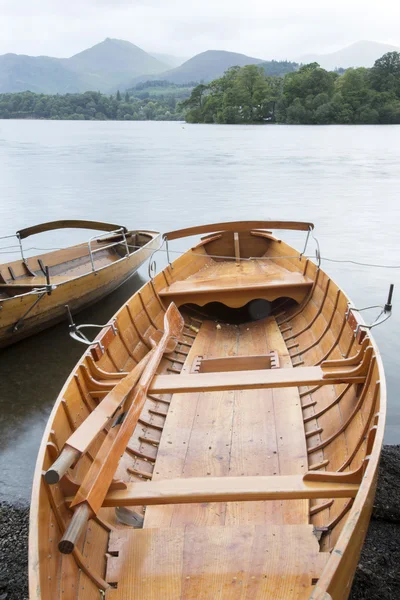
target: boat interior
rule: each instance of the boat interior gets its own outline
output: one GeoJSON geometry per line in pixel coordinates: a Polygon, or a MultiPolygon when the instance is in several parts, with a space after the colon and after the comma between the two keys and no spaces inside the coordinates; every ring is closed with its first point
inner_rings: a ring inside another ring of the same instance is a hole
{"type": "MultiPolygon", "coordinates": [[[[314,262],[299,254],[266,229],[213,231],[151,280],[122,307],[115,317],[116,331],[108,327],[85,354],[62,391],[47,428],[38,461],[37,497],[31,508],[31,540],[39,540],[38,560],[31,571],[31,591],[40,587],[42,600],[60,598],[99,599],[99,590],[109,600],[154,599],[306,599],[315,592],[345,526],[362,483],[379,426],[381,403],[379,368],[375,346],[348,308],[348,298],[314,262]],[[174,351],[165,354],[151,385],[140,417],[100,510],[89,522],[72,554],[60,554],[58,545],[73,515],[70,504],[108,435],[114,419],[110,420],[63,478],[51,486],[41,474],[50,468],[72,436],[120,382],[149,353],[164,328],[165,311],[173,301],[186,322],[174,351]]],[[[350,566],[358,557],[357,544],[346,559],[350,566]]]]}
{"type": "Polygon", "coordinates": [[[21,240],[29,236],[46,231],[68,227],[106,230],[106,233],[95,235],[87,242],[72,246],[67,248],[54,250],[40,255],[27,258],[23,257],[23,249],[21,259],[0,265],[0,297],[5,299],[48,284],[60,284],[108,266],[128,255],[132,254],[152,240],[151,232],[129,231],[124,227],[94,222],[79,221],[46,223],[17,232],[17,237],[21,240]]]}

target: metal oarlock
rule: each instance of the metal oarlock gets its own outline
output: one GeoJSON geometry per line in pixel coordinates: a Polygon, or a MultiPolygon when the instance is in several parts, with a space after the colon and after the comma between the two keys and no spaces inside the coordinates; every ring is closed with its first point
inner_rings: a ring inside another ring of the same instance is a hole
{"type": "Polygon", "coordinates": [[[19,232],[18,233],[17,231],[16,236],[18,240],[19,245],[22,259],[23,262],[25,262],[25,258],[24,256],[22,243],[21,238],[19,232]]]}
{"type": "Polygon", "coordinates": [[[70,337],[79,342],[89,346],[96,345],[100,348],[101,352],[104,353],[104,347],[100,340],[90,341],[86,336],[81,330],[85,328],[93,328],[102,329],[106,327],[110,327],[113,331],[114,335],[117,335],[117,329],[114,321],[103,325],[92,324],[88,324],[76,325],[73,320],[72,314],[68,305],[64,305],[67,311],[67,315],[69,323],[69,333],[70,337]]]}
{"type": "Polygon", "coordinates": [[[377,326],[382,324],[390,318],[392,314],[392,299],[394,288],[394,284],[390,284],[388,296],[387,300],[385,305],[374,305],[362,308],[357,308],[352,306],[348,302],[348,308],[346,314],[346,319],[348,319],[350,315],[351,311],[358,312],[362,312],[368,310],[378,308],[382,310],[371,324],[357,324],[354,333],[356,338],[361,330],[369,330],[377,326]]]}

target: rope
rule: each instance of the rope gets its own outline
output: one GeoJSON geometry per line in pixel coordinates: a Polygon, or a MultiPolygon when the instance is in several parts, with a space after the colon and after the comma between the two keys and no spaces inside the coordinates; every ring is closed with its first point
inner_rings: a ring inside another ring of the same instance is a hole
{"type": "MultiPolygon", "coordinates": [[[[23,250],[26,252],[33,250],[43,251],[54,250],[61,250],[64,248],[59,247],[43,248],[35,247],[31,247],[23,250]]],[[[0,254],[19,253],[20,255],[20,249],[16,250],[3,251],[7,248],[10,248],[14,246],[6,247],[8,246],[0,248],[0,254]]]]}
{"type": "Polygon", "coordinates": [[[322,260],[325,260],[330,262],[341,263],[349,263],[362,266],[366,266],[374,268],[383,268],[396,269],[400,269],[400,265],[394,265],[367,263],[346,259],[341,260],[339,259],[334,259],[325,257],[321,257],[322,260]]]}
{"type": "MultiPolygon", "coordinates": [[[[400,265],[375,264],[357,261],[350,259],[335,259],[321,256],[321,260],[325,260],[331,262],[342,263],[346,263],[369,267],[384,268],[400,269],[400,265]]],[[[273,256],[241,258],[238,260],[242,261],[265,260],[290,259],[300,259],[300,255],[296,255],[294,256],[273,256]]],[[[193,252],[192,254],[198,256],[204,256],[221,259],[222,258],[229,260],[236,260],[236,256],[225,256],[209,254],[206,255],[193,252]]],[[[171,253],[182,255],[186,252],[182,252],[184,251],[168,250],[171,253]]],[[[315,255],[303,255],[304,258],[309,258],[314,259],[315,255]]],[[[166,252],[164,249],[158,249],[162,252],[166,252]]]]}
{"type": "MultiPolygon", "coordinates": [[[[336,259],[324,256],[321,256],[321,260],[323,260],[334,263],[347,264],[353,264],[359,266],[363,266],[375,268],[400,269],[400,265],[395,265],[371,263],[364,262],[351,259],[336,259]]],[[[267,260],[290,259],[300,259],[300,255],[293,256],[276,256],[254,257],[245,258],[241,257],[239,261],[267,260]]],[[[39,251],[60,250],[63,248],[55,247],[44,248],[34,247],[31,247],[24,250],[27,251],[35,250],[39,251]]],[[[208,257],[221,259],[222,258],[229,260],[236,260],[236,256],[226,256],[222,257],[219,255],[207,254],[208,257]]],[[[3,247],[0,250],[0,254],[20,253],[20,250],[12,250],[6,251],[6,248],[16,247],[15,246],[3,247]]],[[[184,255],[184,251],[173,250],[169,249],[170,254],[184,255]]],[[[143,246],[137,246],[128,244],[128,248],[139,249],[143,246]]],[[[315,255],[303,255],[304,258],[314,259],[315,255]]],[[[156,251],[167,253],[165,249],[160,248],[156,251]]],[[[198,254],[193,251],[193,255],[200,256],[206,256],[203,254],[198,254]]]]}

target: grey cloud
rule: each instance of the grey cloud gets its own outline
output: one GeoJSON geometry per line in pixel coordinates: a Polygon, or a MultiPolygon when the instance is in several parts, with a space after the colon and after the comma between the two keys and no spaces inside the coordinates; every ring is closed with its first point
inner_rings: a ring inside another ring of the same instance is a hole
{"type": "Polygon", "coordinates": [[[400,36],[397,25],[400,15],[400,3],[386,2],[384,8],[374,0],[336,0],[334,5],[316,0],[304,0],[301,4],[294,0],[287,0],[282,4],[256,0],[172,0],[75,0],[4,0],[0,0],[0,54],[8,52],[69,56],[101,41],[106,37],[126,39],[148,50],[189,56],[211,48],[232,50],[263,58],[296,58],[306,53],[331,51],[359,39],[368,39],[400,45],[400,36]]]}

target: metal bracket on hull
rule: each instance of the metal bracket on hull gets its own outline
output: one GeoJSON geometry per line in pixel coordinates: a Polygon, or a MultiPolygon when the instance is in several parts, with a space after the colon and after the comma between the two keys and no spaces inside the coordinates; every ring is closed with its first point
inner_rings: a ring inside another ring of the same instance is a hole
{"type": "Polygon", "coordinates": [[[385,322],[391,317],[392,311],[392,299],[394,288],[394,284],[390,284],[388,298],[384,306],[380,305],[375,305],[362,308],[356,308],[349,302],[346,314],[346,318],[350,324],[354,331],[354,335],[358,340],[360,344],[363,340],[367,331],[385,322]],[[358,323],[352,312],[361,312],[366,310],[375,309],[380,307],[381,311],[372,323],[369,325],[362,323],[358,323]]]}
{"type": "Polygon", "coordinates": [[[81,329],[86,328],[95,328],[102,329],[108,327],[110,327],[115,335],[117,335],[117,329],[114,321],[111,322],[104,325],[88,324],[76,325],[73,320],[72,314],[68,305],[66,305],[67,314],[69,322],[69,333],[70,337],[79,342],[89,346],[97,345],[103,355],[105,349],[101,341],[97,340],[92,341],[88,339],[81,329]]]}
{"type": "Polygon", "coordinates": [[[152,253],[149,259],[148,266],[148,275],[150,280],[153,281],[154,277],[156,273],[156,262],[153,258],[157,252],[165,252],[166,254],[168,263],[170,268],[172,269],[174,268],[170,258],[168,243],[168,239],[164,235],[160,247],[155,249],[152,253]],[[165,251],[163,248],[165,244],[165,251]]]}
{"type": "Polygon", "coordinates": [[[12,328],[12,332],[15,333],[20,329],[25,319],[28,315],[48,292],[47,291],[43,291],[29,308],[15,324],[12,328]]]}

